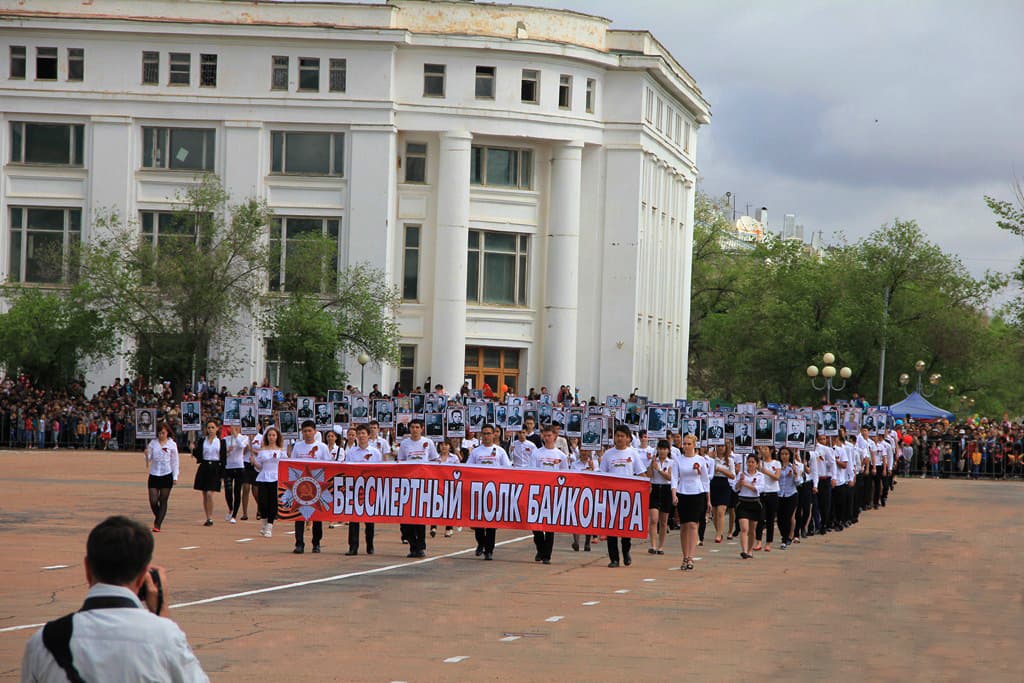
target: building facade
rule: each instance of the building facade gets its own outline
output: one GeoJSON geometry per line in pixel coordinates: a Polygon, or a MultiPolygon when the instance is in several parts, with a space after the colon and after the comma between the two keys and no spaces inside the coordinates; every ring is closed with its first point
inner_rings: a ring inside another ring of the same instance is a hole
{"type": "MultiPolygon", "coordinates": [[[[613,30],[608,20],[572,12],[458,1],[391,0],[382,4],[246,2],[231,0],[34,0],[30,3],[0,2],[0,277],[49,285],[34,260],[41,246],[62,247],[90,238],[92,219],[101,208],[138,221],[144,237],[157,239],[161,216],[171,209],[174,197],[203,173],[215,173],[234,198],[264,197],[275,216],[272,239],[311,230],[336,238],[340,264],[368,263],[382,269],[402,293],[400,367],[366,366],[366,382],[461,385],[464,379],[518,390],[572,384],[586,394],[623,393],[637,386],[654,400],[685,396],[697,129],[710,121],[709,108],[693,79],[649,32],[613,30]]],[[[275,375],[280,360],[258,326],[244,324],[239,346],[246,360],[240,375],[219,379],[231,389],[275,375]]],[[[92,370],[89,383],[106,383],[128,371],[119,364],[92,370]]],[[[355,359],[345,359],[350,376],[360,377],[355,359]]]]}

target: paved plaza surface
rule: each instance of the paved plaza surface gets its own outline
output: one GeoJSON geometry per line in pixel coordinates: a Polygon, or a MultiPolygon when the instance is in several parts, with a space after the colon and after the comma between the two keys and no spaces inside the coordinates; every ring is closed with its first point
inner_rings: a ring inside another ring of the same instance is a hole
{"type": "MultiPolygon", "coordinates": [[[[344,557],[346,528],[327,529],[323,554],[292,555],[292,524],[277,524],[273,539],[260,538],[253,504],[248,522],[225,524],[221,497],[214,527],[203,528],[200,494],[191,490],[194,462],[183,456],[180,484],[171,495],[169,515],[157,540],[155,561],[168,569],[172,612],[213,681],[324,681],[667,681],[696,675],[708,680],[979,680],[1024,681],[1024,524],[1024,484],[1013,482],[901,479],[887,508],[866,514],[854,528],[741,561],[737,544],[714,544],[711,526],[694,572],[679,572],[678,534],[671,534],[664,557],[648,555],[646,543],[634,544],[633,566],[609,570],[603,542],[590,553],[572,552],[568,535],[558,535],[552,566],[537,565],[529,532],[499,529],[495,562],[475,557],[472,530],[428,540],[428,560],[408,560],[396,526],[378,526],[375,556],[344,557]]],[[[86,589],[81,563],[88,529],[111,513],[125,513],[150,523],[142,454],[11,450],[0,455],[0,680],[17,679],[22,648],[36,625],[79,607],[86,589]]]]}

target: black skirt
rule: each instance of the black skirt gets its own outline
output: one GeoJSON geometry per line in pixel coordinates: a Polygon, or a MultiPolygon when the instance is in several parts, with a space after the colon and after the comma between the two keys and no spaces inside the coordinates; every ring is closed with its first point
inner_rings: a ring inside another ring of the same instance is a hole
{"type": "Polygon", "coordinates": [[[258,473],[255,468],[249,461],[244,464],[245,473],[243,483],[254,485],[257,479],[258,473]]]}
{"type": "Polygon", "coordinates": [[[219,492],[221,489],[221,469],[219,461],[209,461],[205,460],[200,462],[197,468],[193,486],[194,490],[219,492]]]}
{"type": "Polygon", "coordinates": [[[737,518],[758,521],[762,518],[762,508],[760,500],[751,500],[740,497],[736,510],[737,518]]]}
{"type": "Polygon", "coordinates": [[[172,474],[162,475],[155,475],[149,474],[147,487],[153,489],[169,489],[173,487],[174,483],[173,476],[172,474]]]}
{"type": "Polygon", "coordinates": [[[707,494],[702,492],[694,494],[677,494],[679,518],[680,523],[699,523],[701,519],[705,517],[707,509],[707,494]]]}
{"type": "Polygon", "coordinates": [[[729,479],[723,476],[716,476],[711,479],[710,489],[711,503],[714,506],[730,506],[731,494],[734,493],[729,485],[729,479]]]}
{"type": "Polygon", "coordinates": [[[655,509],[663,513],[671,513],[673,509],[671,484],[652,484],[649,497],[649,509],[655,509]]]}

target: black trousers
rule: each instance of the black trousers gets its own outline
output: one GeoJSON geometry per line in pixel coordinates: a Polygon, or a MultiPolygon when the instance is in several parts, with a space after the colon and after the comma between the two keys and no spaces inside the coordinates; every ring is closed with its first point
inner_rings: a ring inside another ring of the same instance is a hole
{"type": "Polygon", "coordinates": [[[876,507],[879,505],[883,497],[883,484],[885,479],[884,474],[884,466],[880,465],[876,465],[873,480],[873,502],[876,507]]]}
{"type": "Polygon", "coordinates": [[[849,491],[848,485],[844,484],[835,487],[833,491],[833,526],[840,527],[847,519],[848,502],[847,498],[849,491]]]}
{"type": "Polygon", "coordinates": [[[241,495],[245,472],[244,468],[234,468],[232,469],[224,469],[222,472],[226,504],[231,512],[232,517],[236,517],[241,503],[241,495]]]}
{"type": "Polygon", "coordinates": [[[607,546],[609,559],[616,562],[620,561],[619,544],[620,540],[623,558],[630,556],[631,544],[631,538],[627,537],[620,538],[611,536],[607,536],[607,546]]]}
{"type": "MultiPolygon", "coordinates": [[[[348,544],[350,550],[358,550],[359,546],[359,538],[360,522],[349,522],[348,531],[348,544]]],[[[365,531],[366,547],[368,552],[372,552],[374,548],[375,523],[365,523],[365,531]]]]}
{"type": "Polygon", "coordinates": [[[756,539],[760,542],[766,529],[766,543],[772,543],[774,539],[774,529],[779,507],[779,500],[778,493],[774,492],[761,493],[762,510],[763,510],[762,516],[757,525],[756,532],[756,539]]]}
{"type": "Polygon", "coordinates": [[[537,556],[542,560],[550,560],[552,556],[554,541],[554,532],[533,531],[534,541],[537,552],[537,556]]]}
{"type": "Polygon", "coordinates": [[[259,514],[266,523],[273,523],[277,516],[278,506],[278,482],[265,482],[259,481],[257,484],[257,497],[259,514]]]}
{"type": "MultiPolygon", "coordinates": [[[[305,543],[305,537],[304,539],[306,521],[296,521],[294,526],[295,532],[295,545],[299,547],[304,547],[305,543]]],[[[323,537],[323,523],[315,520],[312,524],[312,542],[313,546],[319,546],[323,537]]]]}
{"type": "Polygon", "coordinates": [[[496,528],[475,528],[474,533],[478,548],[482,549],[486,553],[493,554],[495,546],[496,536],[496,528]]]}
{"type": "Polygon", "coordinates": [[[802,484],[798,487],[795,537],[806,536],[807,526],[811,514],[812,498],[812,483],[808,481],[802,484]]]}
{"type": "Polygon", "coordinates": [[[411,552],[425,551],[426,547],[426,525],[419,525],[401,524],[401,529],[402,537],[406,539],[409,544],[411,552]]]}
{"type": "Polygon", "coordinates": [[[793,540],[793,517],[796,510],[799,498],[799,494],[797,493],[788,497],[778,497],[778,524],[782,538],[782,542],[787,544],[793,540]]]}
{"type": "Polygon", "coordinates": [[[883,476],[881,500],[884,506],[892,487],[893,475],[891,472],[888,476],[883,476]]]}
{"type": "Polygon", "coordinates": [[[832,523],[832,481],[831,477],[820,477],[817,484],[818,492],[818,506],[820,518],[820,530],[828,529],[832,523]]]}

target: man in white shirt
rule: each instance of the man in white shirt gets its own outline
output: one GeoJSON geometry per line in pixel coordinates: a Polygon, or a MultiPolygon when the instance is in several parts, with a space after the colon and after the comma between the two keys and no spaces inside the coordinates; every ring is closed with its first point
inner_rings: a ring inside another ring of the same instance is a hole
{"type": "MultiPolygon", "coordinates": [[[[358,424],[356,428],[356,437],[357,443],[345,453],[345,462],[366,463],[379,463],[383,461],[381,452],[375,447],[370,444],[370,428],[365,424],[358,424]]],[[[349,548],[345,555],[352,556],[358,555],[360,522],[350,520],[348,528],[348,540],[349,548]]],[[[365,527],[366,553],[370,555],[374,554],[374,547],[375,523],[366,522],[365,527]]]]}
{"type": "Polygon", "coordinates": [[[835,468],[835,453],[827,443],[828,437],[818,433],[817,437],[818,443],[815,450],[811,452],[812,462],[811,468],[814,478],[813,491],[816,495],[817,509],[818,515],[816,533],[825,534],[830,530],[831,520],[831,504],[833,484],[833,475],[835,468]]]}
{"type": "Polygon", "coordinates": [[[379,424],[377,420],[371,420],[369,424],[370,434],[370,444],[377,449],[381,453],[382,459],[386,461],[393,460],[391,446],[387,438],[383,437],[380,432],[379,424]]]}
{"type": "MultiPolygon", "coordinates": [[[[400,443],[397,454],[398,463],[419,464],[437,463],[440,459],[433,442],[423,436],[424,425],[423,420],[417,418],[410,421],[409,426],[409,435],[400,443]]],[[[402,524],[402,535],[408,542],[410,547],[409,558],[420,558],[425,557],[426,539],[426,525],[412,524],[402,524]]]]}
{"type": "Polygon", "coordinates": [[[27,682],[54,683],[76,680],[97,681],[208,681],[183,632],[169,617],[167,583],[163,570],[150,565],[154,544],[152,533],[141,524],[122,516],[106,518],[89,533],[85,563],[85,576],[90,588],[82,610],[51,622],[32,636],[26,645],[21,665],[21,681],[27,682]],[[144,603],[137,594],[144,588],[144,603]]]}
{"type": "Polygon", "coordinates": [[[528,439],[528,435],[525,429],[517,433],[511,444],[511,459],[513,467],[520,469],[527,469],[533,466],[534,453],[538,447],[532,440],[528,439]]]}
{"type": "MultiPolygon", "coordinates": [[[[486,424],[480,431],[481,445],[473,449],[467,461],[468,465],[511,468],[511,462],[505,450],[495,443],[494,427],[486,424]]],[[[489,561],[493,559],[496,536],[496,530],[491,526],[490,528],[474,528],[477,545],[476,556],[483,555],[484,559],[489,561]]]]}
{"type": "Polygon", "coordinates": [[[832,444],[835,457],[835,473],[833,495],[833,521],[832,528],[837,531],[842,531],[848,524],[848,508],[849,476],[852,471],[848,447],[842,436],[844,431],[840,430],[841,436],[832,437],[832,444]]]}
{"type": "MultiPolygon", "coordinates": [[[[301,426],[301,439],[292,445],[290,459],[301,459],[330,460],[331,456],[327,446],[316,438],[318,434],[314,420],[304,420],[301,426]]],[[[304,538],[306,523],[305,519],[294,523],[295,543],[293,553],[298,554],[304,553],[304,538]]],[[[312,553],[321,553],[320,545],[323,535],[323,522],[314,520],[312,536],[312,553]]]]}
{"type": "MultiPolygon", "coordinates": [[[[541,433],[543,447],[534,451],[530,467],[534,469],[546,471],[568,470],[568,460],[566,455],[555,447],[556,438],[557,434],[554,427],[549,425],[542,428],[541,433]]],[[[551,563],[554,540],[554,532],[534,530],[533,534],[537,552],[534,560],[547,564],[551,563]]]]}
{"type": "MultiPolygon", "coordinates": [[[[629,427],[619,424],[614,431],[614,447],[605,451],[600,460],[600,471],[606,474],[622,477],[639,477],[645,475],[646,469],[643,457],[634,449],[630,446],[631,440],[631,433],[629,427]]],[[[610,568],[618,567],[620,558],[619,547],[620,538],[608,535],[607,542],[610,568]]],[[[631,539],[627,537],[621,537],[622,561],[627,566],[631,565],[631,539]]]]}

